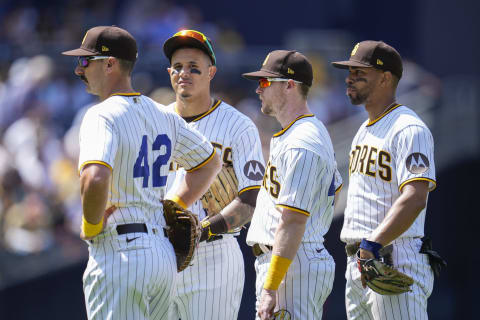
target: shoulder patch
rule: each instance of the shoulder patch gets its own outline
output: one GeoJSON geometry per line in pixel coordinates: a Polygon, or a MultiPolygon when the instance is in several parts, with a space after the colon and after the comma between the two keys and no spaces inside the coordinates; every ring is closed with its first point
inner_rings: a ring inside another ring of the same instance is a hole
{"type": "Polygon", "coordinates": [[[249,160],[245,165],[243,169],[244,174],[247,178],[251,180],[258,181],[262,180],[264,175],[265,169],[263,165],[259,162],[255,160],[249,160]]]}
{"type": "Polygon", "coordinates": [[[429,168],[429,161],[427,157],[424,154],[416,152],[409,155],[406,160],[406,167],[408,171],[414,174],[421,174],[426,172],[429,168]]]}

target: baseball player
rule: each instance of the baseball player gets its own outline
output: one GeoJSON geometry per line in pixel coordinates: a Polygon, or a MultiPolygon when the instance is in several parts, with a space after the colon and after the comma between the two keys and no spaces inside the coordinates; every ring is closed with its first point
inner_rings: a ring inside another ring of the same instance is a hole
{"type": "Polygon", "coordinates": [[[364,105],[369,117],[362,125],[353,139],[350,154],[348,195],[341,240],[346,243],[347,258],[346,283],[346,308],[348,319],[427,319],[427,299],[431,294],[433,283],[433,276],[427,255],[419,253],[422,242],[428,193],[436,187],[432,134],[427,127],[411,109],[396,102],[395,92],[403,71],[401,56],[395,49],[383,42],[375,41],[362,41],[355,46],[348,61],[332,62],[335,67],[350,70],[346,79],[347,89],[346,93],[353,105],[364,105]],[[355,254],[359,248],[360,259],[379,258],[379,250],[389,243],[393,244],[393,266],[414,279],[412,291],[398,295],[380,295],[365,287],[364,278],[358,270],[355,254]]]}
{"type": "Polygon", "coordinates": [[[152,100],[134,91],[131,86],[130,75],[137,57],[136,41],[126,30],[116,27],[98,26],[87,31],[80,48],[62,53],[71,56],[78,56],[78,64],[74,72],[86,83],[88,92],[98,96],[101,102],[87,110],[81,125],[79,167],[83,216],[81,237],[89,242],[89,260],[83,279],[88,319],[166,319],[176,276],[176,261],[172,246],[164,234],[165,223],[161,201],[164,197],[169,162],[173,160],[188,169],[185,177],[175,197],[186,204],[191,204],[204,193],[220,168],[220,160],[209,142],[199,133],[191,128],[178,116],[166,112],[152,100]]]}
{"type": "Polygon", "coordinates": [[[263,113],[275,117],[281,124],[283,129],[272,137],[270,145],[270,154],[258,199],[247,237],[247,243],[251,246],[256,257],[255,267],[256,271],[257,319],[270,319],[274,314],[279,319],[321,319],[324,303],[332,289],[335,265],[332,258],[323,245],[324,237],[330,226],[332,220],[335,191],[341,187],[341,178],[336,169],[333,147],[326,128],[310,111],[307,105],[307,95],[313,79],[312,65],[302,54],[295,51],[276,50],[268,54],[260,71],[243,74],[247,79],[260,81],[256,91],[261,101],[263,113]]]}
{"type": "MultiPolygon", "coordinates": [[[[238,187],[233,191],[239,195],[217,214],[213,216],[209,206],[205,206],[201,201],[197,201],[189,209],[198,215],[203,227],[202,240],[197,251],[191,266],[178,274],[176,295],[174,299],[170,320],[194,320],[207,319],[212,320],[237,319],[244,285],[244,261],[239,245],[235,237],[238,233],[238,228],[251,219],[264,172],[264,163],[258,130],[251,120],[223,101],[212,98],[210,94],[210,82],[216,73],[216,59],[210,40],[203,34],[195,30],[182,30],[167,40],[164,45],[164,53],[172,65],[168,69],[172,87],[176,94],[176,101],[166,107],[169,111],[179,114],[188,122],[189,126],[196,129],[206,136],[222,157],[223,166],[233,166],[234,175],[238,181],[238,187]]],[[[169,193],[177,189],[176,185],[185,173],[184,169],[174,163],[168,182],[169,193]]]]}

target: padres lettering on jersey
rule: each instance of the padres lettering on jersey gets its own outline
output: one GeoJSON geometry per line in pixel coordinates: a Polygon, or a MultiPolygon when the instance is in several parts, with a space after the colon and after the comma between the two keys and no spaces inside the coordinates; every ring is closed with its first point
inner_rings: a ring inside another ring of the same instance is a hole
{"type": "Polygon", "coordinates": [[[373,146],[363,145],[358,145],[350,152],[349,172],[349,176],[353,173],[361,173],[373,177],[377,176],[383,180],[389,182],[392,178],[392,170],[391,165],[392,157],[387,151],[379,150],[373,146]]]}
{"type": "Polygon", "coordinates": [[[272,166],[270,161],[269,161],[265,170],[265,174],[264,176],[262,185],[272,197],[277,198],[280,192],[281,186],[279,182],[278,181],[277,168],[274,166],[272,166]]]}
{"type": "MultiPolygon", "coordinates": [[[[428,182],[431,190],[435,188],[435,170],[433,154],[433,138],[428,128],[413,111],[405,106],[396,105],[374,121],[364,123],[358,131],[352,143],[349,165],[349,175],[350,179],[344,225],[341,234],[342,241],[346,242],[357,241],[368,236],[384,219],[392,205],[400,195],[404,185],[415,180],[423,180],[428,182]]],[[[401,237],[423,237],[426,207],[419,215],[413,224],[401,237]]]]}

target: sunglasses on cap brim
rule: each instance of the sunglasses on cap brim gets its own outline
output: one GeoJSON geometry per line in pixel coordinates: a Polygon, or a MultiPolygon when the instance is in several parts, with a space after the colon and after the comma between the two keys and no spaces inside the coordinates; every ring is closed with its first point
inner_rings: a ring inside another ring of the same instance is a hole
{"type": "Polygon", "coordinates": [[[173,35],[172,37],[190,37],[195,39],[201,42],[206,44],[213,59],[215,65],[216,61],[216,58],[212,47],[210,42],[206,36],[202,33],[198,31],[194,30],[181,30],[173,35]]]}

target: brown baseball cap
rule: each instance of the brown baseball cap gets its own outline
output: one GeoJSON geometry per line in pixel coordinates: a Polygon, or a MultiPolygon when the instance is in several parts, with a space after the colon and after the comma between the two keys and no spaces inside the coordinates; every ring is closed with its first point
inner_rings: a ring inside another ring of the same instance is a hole
{"type": "Polygon", "coordinates": [[[269,53],[265,59],[260,70],[255,72],[245,73],[241,75],[250,80],[257,80],[263,78],[274,78],[272,77],[290,79],[298,81],[310,86],[312,85],[313,77],[313,69],[311,64],[305,56],[297,51],[280,50],[276,50],[269,53]]]}
{"type": "Polygon", "coordinates": [[[181,30],[165,41],[163,48],[164,53],[170,62],[174,52],[178,49],[184,47],[191,47],[200,49],[208,55],[213,65],[217,64],[216,63],[216,59],[210,39],[206,37],[203,33],[195,30],[181,30]]]}
{"type": "Polygon", "coordinates": [[[91,28],[87,31],[84,37],[80,48],[68,51],[62,52],[62,54],[70,56],[94,56],[99,55],[106,56],[110,56],[130,61],[135,61],[138,55],[136,41],[132,35],[127,31],[121,28],[114,26],[99,26],[91,28]]]}
{"type": "Polygon", "coordinates": [[[350,67],[371,67],[390,72],[400,78],[402,77],[403,69],[401,56],[393,47],[381,41],[366,40],[356,44],[351,53],[350,59],[347,61],[332,62],[332,65],[337,68],[346,69],[350,67]]]}

